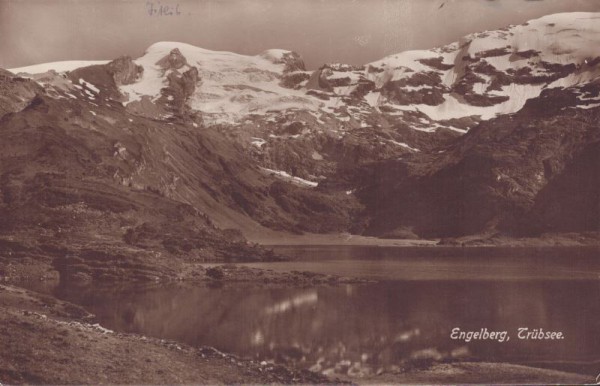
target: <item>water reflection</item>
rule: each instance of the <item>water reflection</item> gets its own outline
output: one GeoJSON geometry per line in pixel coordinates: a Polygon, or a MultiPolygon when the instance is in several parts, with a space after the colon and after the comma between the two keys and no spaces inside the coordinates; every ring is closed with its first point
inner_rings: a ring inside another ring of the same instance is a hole
{"type": "Polygon", "coordinates": [[[58,296],[90,308],[107,328],[182,341],[192,345],[210,345],[242,356],[287,363],[327,373],[341,373],[359,376],[392,368],[439,360],[479,359],[516,362],[529,361],[591,361],[600,358],[600,323],[596,317],[600,312],[600,284],[596,281],[437,281],[393,281],[374,284],[302,289],[279,288],[229,287],[215,288],[186,286],[74,290],[67,288],[58,288],[58,296]],[[456,327],[466,330],[478,330],[509,331],[511,338],[509,342],[483,341],[462,342],[450,339],[451,330],[456,327]],[[526,341],[517,339],[516,331],[518,327],[541,328],[545,330],[562,331],[566,339],[559,341],[526,341]]]}
{"type": "Polygon", "coordinates": [[[267,306],[263,311],[267,314],[279,314],[288,311],[293,308],[296,308],[302,305],[308,305],[316,303],[318,300],[318,293],[314,290],[309,291],[301,293],[295,295],[291,298],[282,301],[271,306],[267,306]]]}

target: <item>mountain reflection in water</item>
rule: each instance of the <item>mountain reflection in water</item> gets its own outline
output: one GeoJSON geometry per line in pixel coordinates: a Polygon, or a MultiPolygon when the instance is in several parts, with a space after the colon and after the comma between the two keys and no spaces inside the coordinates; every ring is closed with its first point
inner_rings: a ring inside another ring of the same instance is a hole
{"type": "Polygon", "coordinates": [[[271,360],[327,373],[342,373],[356,376],[433,361],[475,359],[516,362],[533,361],[555,362],[592,361],[600,358],[600,323],[595,316],[600,313],[600,284],[596,281],[438,281],[393,281],[370,284],[312,288],[224,287],[218,288],[185,286],[75,290],[64,288],[57,289],[57,296],[82,305],[97,315],[102,325],[111,329],[182,341],[191,345],[210,345],[224,351],[261,360],[271,360]],[[508,342],[480,341],[463,342],[450,339],[451,330],[456,327],[466,330],[508,331],[512,339],[508,342]],[[562,331],[566,339],[559,341],[526,341],[516,339],[518,327],[541,328],[545,330],[562,331]]]}

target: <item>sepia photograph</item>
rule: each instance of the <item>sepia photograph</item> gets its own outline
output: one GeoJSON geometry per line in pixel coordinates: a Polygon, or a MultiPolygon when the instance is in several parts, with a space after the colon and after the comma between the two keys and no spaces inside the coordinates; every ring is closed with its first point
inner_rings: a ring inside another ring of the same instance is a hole
{"type": "Polygon", "coordinates": [[[216,385],[335,385],[600,384],[600,0],[0,0],[0,385],[216,385]]]}

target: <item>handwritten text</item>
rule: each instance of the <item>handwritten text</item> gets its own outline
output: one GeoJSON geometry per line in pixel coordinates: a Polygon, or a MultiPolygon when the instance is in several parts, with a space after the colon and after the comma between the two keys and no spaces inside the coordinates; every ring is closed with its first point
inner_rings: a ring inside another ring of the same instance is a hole
{"type": "Polygon", "coordinates": [[[164,4],[159,1],[146,1],[146,10],[149,16],[161,17],[162,16],[177,16],[181,15],[180,7],[179,3],[173,4],[164,4]]]}

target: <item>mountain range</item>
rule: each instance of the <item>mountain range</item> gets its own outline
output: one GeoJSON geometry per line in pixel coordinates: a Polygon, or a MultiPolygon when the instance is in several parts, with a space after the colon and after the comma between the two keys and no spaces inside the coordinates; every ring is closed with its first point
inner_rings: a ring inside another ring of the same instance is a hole
{"type": "Polygon", "coordinates": [[[574,240],[598,239],[600,223],[599,167],[600,135],[600,13],[567,13],[550,15],[515,26],[472,34],[443,47],[399,53],[365,65],[330,63],[309,71],[297,52],[275,49],[252,56],[206,50],[183,43],[158,42],[137,59],[125,56],[109,61],[67,61],[0,71],[0,216],[0,252],[7,260],[19,255],[23,264],[36,265],[39,260],[79,276],[110,277],[127,270],[144,279],[167,271],[172,277],[195,261],[275,258],[270,252],[249,241],[293,233],[348,233],[399,239],[432,238],[448,242],[565,235],[574,240]]]}

